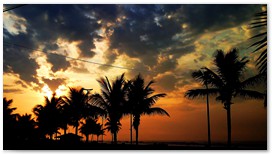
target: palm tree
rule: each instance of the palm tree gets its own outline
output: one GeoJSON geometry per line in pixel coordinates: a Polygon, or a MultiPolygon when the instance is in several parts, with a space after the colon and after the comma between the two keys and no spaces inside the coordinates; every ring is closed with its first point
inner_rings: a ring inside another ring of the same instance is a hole
{"type": "Polygon", "coordinates": [[[89,99],[88,95],[88,91],[87,93],[84,93],[84,88],[76,89],[78,88],[70,88],[69,86],[69,92],[68,97],[64,97],[64,101],[68,104],[68,108],[67,106],[66,111],[68,110],[69,115],[70,113],[70,124],[74,126],[75,128],[75,134],[78,135],[78,129],[80,121],[86,114],[86,105],[89,99]]]}
{"type": "Polygon", "coordinates": [[[242,80],[244,76],[243,77],[244,70],[245,72],[246,65],[249,61],[244,57],[241,59],[239,58],[237,49],[231,49],[229,53],[224,54],[223,50],[217,50],[214,59],[214,63],[216,67],[215,72],[206,67],[204,68],[205,72],[209,77],[208,82],[211,88],[207,89],[193,89],[186,92],[185,96],[190,98],[194,98],[200,96],[204,96],[208,94],[217,94],[216,100],[223,102],[224,107],[227,111],[227,119],[228,141],[228,146],[231,146],[231,112],[232,98],[238,96],[246,98],[263,99],[265,95],[257,91],[247,89],[248,87],[253,85],[261,81],[261,76],[257,75],[249,78],[245,80],[242,80]]]}
{"type": "Polygon", "coordinates": [[[143,115],[151,115],[155,114],[164,115],[170,116],[169,115],[164,109],[157,107],[152,107],[156,102],[158,99],[167,96],[164,93],[152,95],[154,92],[154,88],[153,90],[150,86],[154,83],[154,81],[150,81],[145,87],[144,80],[139,74],[135,79],[131,81],[130,88],[128,95],[129,101],[132,106],[131,108],[132,108],[131,112],[133,116],[133,126],[135,130],[136,136],[136,145],[138,145],[138,133],[140,122],[140,117],[143,115]]]}
{"type": "MultiPolygon", "coordinates": [[[[209,78],[211,78],[207,72],[208,71],[206,71],[202,69],[197,71],[196,71],[192,73],[192,77],[204,85],[206,90],[209,91],[209,87],[208,86],[209,82],[209,78]]],[[[212,145],[211,144],[211,140],[210,125],[210,120],[209,105],[209,93],[206,93],[206,97],[207,111],[207,121],[208,125],[207,123],[208,129],[208,146],[212,145]]],[[[188,96],[187,94],[186,96],[188,96]]]]}
{"type": "Polygon", "coordinates": [[[13,112],[18,108],[12,108],[11,105],[13,102],[12,98],[11,100],[7,100],[5,96],[3,99],[3,117],[4,117],[3,119],[5,124],[6,124],[5,121],[16,121],[16,120],[19,115],[20,114],[14,114],[13,112]]]}
{"type": "MultiPolygon", "coordinates": [[[[258,68],[260,73],[265,73],[266,75],[267,69],[267,11],[266,9],[263,11],[255,14],[255,18],[254,18],[252,23],[250,24],[250,28],[256,30],[254,29],[259,29],[264,31],[261,31],[249,39],[257,39],[257,41],[253,43],[250,47],[254,47],[255,49],[253,52],[253,53],[258,52],[260,52],[260,54],[257,60],[256,59],[257,64],[256,64],[258,68]]],[[[264,7],[266,8],[266,4],[264,7]]]]}
{"type": "Polygon", "coordinates": [[[113,136],[113,143],[117,144],[117,134],[120,129],[121,123],[120,124],[120,119],[122,118],[124,111],[123,112],[124,108],[123,109],[124,104],[126,101],[126,96],[128,87],[124,79],[124,74],[120,75],[122,76],[116,78],[112,83],[110,83],[107,77],[103,78],[100,78],[98,81],[101,87],[101,95],[99,94],[95,94],[94,97],[94,104],[95,104],[103,109],[107,112],[107,122],[105,125],[109,131],[110,131],[113,136]]]}
{"type": "Polygon", "coordinates": [[[4,147],[9,146],[10,143],[14,142],[16,135],[17,129],[16,131],[17,119],[19,115],[20,114],[16,114],[13,112],[17,109],[12,107],[11,106],[14,100],[7,100],[6,97],[4,97],[3,102],[3,131],[4,147]]]}
{"type": "Polygon", "coordinates": [[[59,132],[57,131],[60,126],[60,112],[59,108],[61,103],[62,103],[62,98],[60,97],[56,97],[55,94],[53,94],[51,99],[50,99],[47,97],[45,97],[45,104],[43,105],[37,105],[33,108],[33,112],[36,116],[36,119],[38,127],[42,134],[44,135],[48,134],[51,140],[53,135],[53,134],[59,132]]]}
{"type": "Polygon", "coordinates": [[[75,134],[78,135],[78,129],[80,122],[81,119],[86,119],[89,117],[94,117],[99,115],[103,115],[105,111],[99,107],[93,105],[91,101],[92,97],[93,97],[89,92],[90,89],[86,89],[82,88],[79,89],[75,88],[69,88],[70,90],[68,96],[69,97],[63,97],[65,102],[67,106],[65,107],[66,113],[69,118],[68,120],[72,126],[73,125],[75,128],[75,134]],[[85,92],[84,94],[84,90],[87,90],[86,94],[85,92]]]}
{"type": "MultiPolygon", "coordinates": [[[[261,12],[255,14],[255,18],[254,18],[252,23],[250,24],[250,28],[255,30],[259,30],[259,32],[255,35],[249,39],[255,39],[256,41],[249,47],[252,47],[256,49],[251,52],[254,52],[252,53],[259,52],[259,56],[256,61],[257,62],[256,65],[258,67],[259,71],[260,74],[264,74],[262,75],[266,77],[265,78],[264,80],[266,80],[267,74],[267,6],[265,5],[261,7],[264,7],[265,9],[265,10],[261,12]]],[[[267,104],[267,98],[265,98],[264,105],[265,108],[267,104]]],[[[264,96],[267,97],[267,96],[268,95],[264,96]]],[[[265,92],[266,94],[266,89],[265,92]]]]}
{"type": "Polygon", "coordinates": [[[37,137],[35,133],[36,131],[35,126],[36,128],[36,123],[32,117],[31,118],[31,114],[26,114],[18,116],[18,134],[20,135],[18,135],[21,140],[21,141],[25,141],[33,139],[36,137],[37,137]]]}
{"type": "Polygon", "coordinates": [[[60,118],[59,116],[60,122],[60,128],[63,129],[64,133],[65,136],[67,134],[68,124],[71,123],[71,112],[68,104],[64,101],[61,101],[63,102],[60,107],[59,109],[60,111],[60,118]]]}
{"type": "Polygon", "coordinates": [[[97,143],[100,135],[105,135],[105,130],[103,129],[103,125],[99,123],[96,124],[96,125],[94,134],[97,135],[97,143]]]}
{"type": "Polygon", "coordinates": [[[96,125],[97,119],[92,118],[88,118],[84,121],[86,122],[84,124],[83,122],[80,128],[81,133],[85,135],[86,137],[86,143],[90,142],[89,141],[89,136],[90,134],[94,134],[96,127],[96,125]]]}

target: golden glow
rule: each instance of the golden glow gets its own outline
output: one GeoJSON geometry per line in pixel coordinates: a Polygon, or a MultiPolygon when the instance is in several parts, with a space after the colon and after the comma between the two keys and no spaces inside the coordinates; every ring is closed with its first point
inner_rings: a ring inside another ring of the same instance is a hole
{"type": "Polygon", "coordinates": [[[188,24],[184,23],[181,25],[182,29],[184,29],[188,28],[188,24]]]}
{"type": "Polygon", "coordinates": [[[51,98],[53,93],[50,88],[46,85],[42,88],[42,94],[50,99],[51,98]]]}

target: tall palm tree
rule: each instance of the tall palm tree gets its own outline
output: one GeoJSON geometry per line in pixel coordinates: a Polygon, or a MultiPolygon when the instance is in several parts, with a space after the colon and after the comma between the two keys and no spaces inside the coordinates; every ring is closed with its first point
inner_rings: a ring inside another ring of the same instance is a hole
{"type": "Polygon", "coordinates": [[[151,115],[155,114],[164,115],[170,116],[169,115],[164,109],[157,107],[152,107],[156,102],[158,99],[167,96],[164,93],[152,95],[154,92],[154,88],[153,90],[150,86],[154,83],[154,81],[150,81],[145,87],[144,80],[139,73],[139,75],[134,79],[131,82],[128,95],[129,101],[132,106],[132,108],[131,112],[133,116],[133,126],[135,130],[136,138],[136,143],[138,146],[138,133],[140,122],[140,117],[143,115],[151,115]]]}
{"type": "Polygon", "coordinates": [[[108,130],[110,131],[113,136],[113,143],[117,144],[117,134],[120,129],[121,123],[120,124],[120,119],[122,118],[124,111],[123,112],[124,108],[123,109],[124,104],[126,101],[126,96],[128,87],[124,79],[124,74],[120,75],[122,76],[116,78],[112,83],[110,83],[107,77],[103,78],[100,78],[98,81],[101,87],[101,95],[99,94],[95,94],[93,103],[99,106],[107,112],[107,121],[105,125],[106,125],[108,130]]]}
{"type": "Polygon", "coordinates": [[[45,104],[43,105],[37,105],[33,108],[33,112],[36,116],[36,119],[38,127],[42,134],[44,135],[48,134],[51,140],[55,132],[56,134],[60,125],[60,112],[59,108],[61,103],[62,103],[62,99],[61,97],[57,97],[55,96],[57,95],[53,94],[51,99],[50,99],[47,97],[45,97],[45,104]]]}
{"type": "Polygon", "coordinates": [[[225,55],[223,50],[217,50],[214,59],[214,63],[216,67],[215,72],[206,67],[204,68],[209,77],[208,82],[211,88],[207,89],[193,89],[186,92],[185,96],[190,98],[194,98],[200,96],[204,96],[208,94],[219,95],[215,98],[223,103],[224,107],[227,111],[227,119],[228,141],[228,146],[231,146],[231,112],[232,98],[239,96],[245,98],[263,99],[265,95],[260,92],[248,89],[249,87],[261,81],[260,75],[253,76],[243,81],[243,74],[245,70],[246,65],[249,61],[244,57],[240,59],[238,55],[238,49],[232,49],[227,53],[225,55]]]}
{"type": "MultiPolygon", "coordinates": [[[[206,71],[202,69],[197,71],[196,71],[192,73],[192,77],[204,85],[206,90],[209,91],[209,86],[208,88],[209,82],[209,78],[211,78],[207,72],[208,71],[206,71]]],[[[206,93],[206,97],[207,111],[207,121],[208,125],[207,123],[208,131],[208,146],[211,146],[211,141],[210,124],[210,119],[209,102],[209,93],[206,93]]],[[[188,96],[187,94],[186,96],[188,96]]]]}

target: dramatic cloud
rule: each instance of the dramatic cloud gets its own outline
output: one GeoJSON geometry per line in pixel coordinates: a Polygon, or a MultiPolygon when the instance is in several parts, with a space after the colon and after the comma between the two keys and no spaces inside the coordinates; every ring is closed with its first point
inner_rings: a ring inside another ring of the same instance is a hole
{"type": "MultiPolygon", "coordinates": [[[[29,58],[34,49],[39,49],[45,53],[52,52],[64,55],[71,55],[75,58],[87,58],[91,61],[94,56],[96,47],[94,43],[107,40],[107,49],[102,54],[105,62],[112,65],[122,56],[126,55],[130,58],[135,58],[139,60],[133,63],[133,68],[142,71],[151,79],[168,71],[172,72],[180,80],[189,77],[179,73],[179,71],[191,65],[190,61],[194,62],[196,68],[203,65],[206,59],[210,58],[208,54],[218,47],[223,46],[232,40],[231,44],[243,46],[240,38],[233,39],[233,35],[239,35],[244,32],[243,29],[225,31],[224,35],[218,31],[232,28],[249,22],[255,12],[260,11],[262,5],[25,5],[27,6],[9,11],[4,13],[4,73],[14,73],[19,75],[21,80],[31,86],[31,82],[38,86],[42,86],[37,77],[42,70],[37,71],[41,66],[37,64],[37,60],[29,58]],[[223,37],[205,38],[201,38],[208,33],[217,33],[223,37]],[[198,56],[190,56],[193,58],[188,61],[184,57],[197,51],[198,56]],[[209,46],[209,53],[202,53],[198,51],[206,49],[205,45],[209,46]],[[20,47],[8,44],[8,42],[24,45],[20,47]],[[213,40],[208,43],[209,39],[213,40]]],[[[46,54],[47,63],[52,64],[49,71],[51,76],[55,77],[54,72],[69,70],[82,73],[88,73],[88,70],[81,64],[75,62],[67,61],[67,58],[50,54],[46,54]]],[[[136,75],[138,71],[133,72],[129,70],[128,75],[136,75]]],[[[100,69],[106,70],[110,68],[101,66],[100,69]]],[[[130,63],[123,67],[130,67],[130,63]]]]}

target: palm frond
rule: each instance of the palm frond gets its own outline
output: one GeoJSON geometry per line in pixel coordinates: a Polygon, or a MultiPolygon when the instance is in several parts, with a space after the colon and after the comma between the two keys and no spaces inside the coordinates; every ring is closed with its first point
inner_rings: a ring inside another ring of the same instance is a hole
{"type": "Polygon", "coordinates": [[[155,114],[160,115],[167,115],[169,118],[170,116],[164,109],[157,107],[151,107],[153,108],[149,108],[145,113],[145,114],[150,115],[157,115],[155,114]]]}
{"type": "Polygon", "coordinates": [[[165,97],[167,95],[163,93],[159,94],[158,94],[148,97],[150,98],[146,98],[143,103],[144,104],[145,104],[150,107],[155,104],[158,99],[162,97],[165,97]]]}
{"type": "Polygon", "coordinates": [[[209,76],[210,76],[209,80],[210,80],[209,84],[211,84],[213,86],[218,87],[222,87],[224,84],[220,77],[218,76],[220,75],[218,75],[213,71],[206,67],[202,68],[205,69],[205,70],[208,75],[209,76]]]}
{"type": "Polygon", "coordinates": [[[240,88],[243,89],[248,87],[249,86],[253,86],[259,83],[264,81],[266,78],[266,74],[262,73],[260,73],[256,75],[245,80],[246,81],[241,82],[240,88]]]}
{"type": "Polygon", "coordinates": [[[251,90],[237,90],[236,93],[236,95],[243,97],[246,99],[248,98],[255,99],[263,99],[265,98],[265,94],[255,91],[251,90]]]}
{"type": "Polygon", "coordinates": [[[185,93],[185,97],[190,99],[194,99],[194,98],[206,96],[207,94],[214,95],[219,94],[220,90],[219,92],[219,89],[215,88],[211,88],[207,89],[195,89],[189,90],[185,93]]]}
{"type": "MultiPolygon", "coordinates": [[[[258,68],[260,73],[268,72],[267,71],[267,30],[264,31],[266,32],[262,32],[258,34],[257,34],[250,38],[250,39],[255,38],[261,39],[260,40],[252,44],[249,48],[251,47],[255,47],[255,49],[251,52],[255,53],[256,52],[260,52],[259,58],[256,60],[257,64],[256,65],[258,68]]],[[[256,13],[255,16],[256,17],[252,23],[250,25],[252,26],[249,28],[254,29],[267,28],[267,11],[261,11],[263,12],[256,13]]]]}

